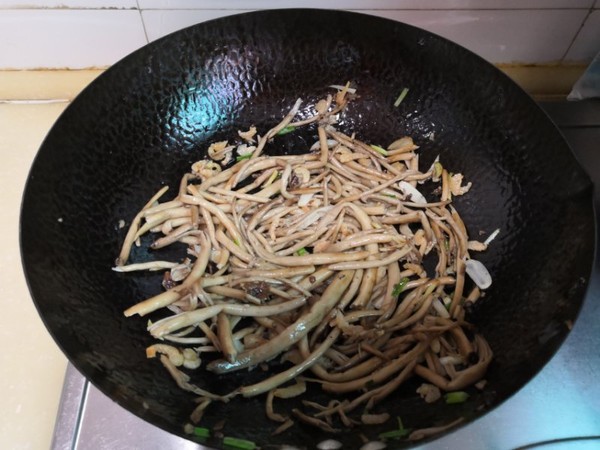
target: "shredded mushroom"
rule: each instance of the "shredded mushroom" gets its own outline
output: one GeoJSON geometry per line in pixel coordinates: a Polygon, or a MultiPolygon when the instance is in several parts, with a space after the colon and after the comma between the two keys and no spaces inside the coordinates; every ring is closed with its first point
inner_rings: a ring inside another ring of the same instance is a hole
{"type": "MultiPolygon", "coordinates": [[[[273,400],[305,394],[305,381],[317,383],[334,398],[327,406],[306,401],[307,408],[290,411],[295,419],[333,433],[360,422],[376,425],[390,418],[386,412],[372,412],[372,408],[413,375],[427,382],[418,390],[428,403],[438,399],[441,391],[462,389],[481,381],[492,358],[492,351],[481,334],[466,332],[464,302],[473,303],[491,283],[491,275],[480,262],[470,258],[469,250],[485,251],[495,233],[483,245],[471,240],[457,211],[449,205],[453,196],[466,194],[472,183],[463,184],[462,174],[450,174],[437,159],[427,172],[420,172],[416,144],[404,136],[385,148],[368,144],[335,128],[336,119],[355,92],[347,86],[334,86],[339,92],[317,103],[314,117],[295,121],[300,99],[282,121],[260,136],[254,126],[237,134],[248,143],[238,146],[238,161],[222,167],[210,159],[194,162],[191,173],[184,175],[176,199],[158,204],[163,189],[144,207],[132,224],[114,270],[119,272],[168,269],[163,282],[166,291],[127,308],[125,316],[144,315],[166,308],[174,313],[147,325],[152,336],[173,345],[159,343],[148,348],[148,358],[161,354],[160,360],[180,387],[201,396],[195,419],[215,402],[267,393],[267,416],[282,424],[277,433],[294,424],[290,416],[275,413],[273,400]],[[229,393],[209,393],[189,383],[189,376],[179,369],[193,370],[201,366],[200,353],[209,354],[206,369],[219,375],[260,366],[277,357],[292,363],[285,371],[274,374],[266,372],[262,380],[229,393]],[[180,242],[189,246],[184,262],[127,263],[132,244],[144,233],[162,233],[153,248],[180,242]],[[316,127],[318,141],[303,155],[266,156],[278,135],[301,127],[316,127]],[[421,262],[432,251],[439,260],[434,274],[426,271],[421,262]],[[440,186],[427,198],[416,186],[427,181],[440,186]],[[339,392],[351,395],[344,401],[334,399],[339,392]],[[294,379],[298,385],[282,387],[294,379]]],[[[224,141],[209,146],[209,154],[220,162],[235,150],[224,141]]],[[[410,439],[422,438],[437,429],[414,431],[410,439]]]]}

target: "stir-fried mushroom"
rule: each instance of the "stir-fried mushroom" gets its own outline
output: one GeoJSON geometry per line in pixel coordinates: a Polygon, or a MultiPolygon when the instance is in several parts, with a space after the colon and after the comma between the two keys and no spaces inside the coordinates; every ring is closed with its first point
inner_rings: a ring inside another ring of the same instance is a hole
{"type": "MultiPolygon", "coordinates": [[[[208,159],[196,162],[181,181],[175,200],[157,203],[167,189],[161,189],[134,218],[116,262],[115,271],[167,270],[162,283],[165,291],[128,308],[124,315],[145,315],[166,307],[175,313],[147,325],[152,336],[172,344],[157,343],[147,349],[148,358],[160,354],[160,360],[180,387],[202,396],[192,418],[197,422],[211,403],[267,393],[266,414],[281,425],[276,432],[282,432],[297,420],[334,433],[358,423],[373,424],[385,422],[390,415],[372,409],[413,375],[425,381],[417,391],[428,403],[437,401],[442,392],[464,389],[482,380],[493,354],[483,336],[471,332],[464,316],[491,283],[490,275],[480,262],[470,258],[469,251],[485,251],[496,232],[483,244],[468,238],[467,229],[457,211],[450,204],[453,196],[466,194],[472,183],[463,184],[463,175],[450,173],[437,159],[426,173],[419,170],[418,148],[408,136],[394,141],[387,149],[364,142],[335,128],[336,119],[350,100],[347,86],[316,104],[314,116],[295,121],[301,103],[300,99],[278,125],[260,135],[254,126],[237,134],[248,143],[237,146],[238,161],[231,165],[225,163],[235,149],[226,140],[209,146],[209,154],[222,165],[208,159]],[[261,365],[278,356],[292,364],[287,369],[229,393],[209,393],[192,384],[183,369],[192,370],[200,366],[200,353],[218,353],[205,368],[220,375],[261,365]],[[189,245],[181,261],[127,263],[132,246],[145,233],[159,233],[150,249],[158,249],[177,242],[189,245]],[[294,409],[286,415],[274,411],[274,399],[305,394],[307,381],[316,382],[333,395],[349,392],[353,396],[344,401],[334,400],[325,406],[306,401],[307,410],[294,409]],[[304,155],[266,156],[280,135],[301,127],[316,127],[317,141],[304,155]],[[438,257],[434,273],[428,272],[421,262],[432,253],[438,257]],[[418,189],[423,181],[439,185],[428,197],[418,189]],[[298,384],[283,387],[293,379],[298,384]]],[[[419,439],[441,429],[433,428],[413,432],[410,439],[419,439]]]]}
{"type": "Polygon", "coordinates": [[[264,281],[254,281],[252,282],[241,283],[241,286],[244,291],[250,295],[264,301],[268,299],[270,292],[270,288],[269,284],[264,281]]]}

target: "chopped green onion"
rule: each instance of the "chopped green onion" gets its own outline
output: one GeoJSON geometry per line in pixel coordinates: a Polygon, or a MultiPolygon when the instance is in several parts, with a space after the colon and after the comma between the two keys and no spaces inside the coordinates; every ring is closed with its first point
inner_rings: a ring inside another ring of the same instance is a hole
{"type": "Polygon", "coordinates": [[[400,417],[397,417],[398,423],[398,428],[399,429],[386,432],[379,434],[379,438],[382,439],[398,439],[407,436],[411,431],[411,429],[405,429],[403,425],[402,421],[400,417]]]}
{"type": "Polygon", "coordinates": [[[304,248],[300,248],[300,249],[296,251],[297,256],[303,256],[309,254],[309,252],[304,248]]]}
{"type": "Polygon", "coordinates": [[[469,394],[463,391],[456,391],[454,392],[450,392],[444,395],[445,400],[446,404],[456,404],[465,402],[470,396],[469,395],[469,394]]]}
{"type": "Polygon", "coordinates": [[[397,196],[392,194],[383,194],[384,196],[392,198],[397,198],[397,196]]]}
{"type": "Polygon", "coordinates": [[[394,103],[394,107],[398,107],[402,102],[406,96],[409,91],[409,89],[408,88],[404,88],[394,103]]]}
{"type": "Polygon", "coordinates": [[[388,151],[383,148],[379,146],[375,145],[370,145],[371,148],[377,152],[383,155],[384,156],[388,156],[388,151]]]}
{"type": "Polygon", "coordinates": [[[202,437],[210,437],[210,430],[206,428],[200,427],[194,427],[193,433],[195,436],[202,437]]]}
{"type": "Polygon", "coordinates": [[[434,176],[437,178],[441,177],[443,169],[443,168],[442,164],[438,161],[437,160],[434,164],[434,176]]]}
{"type": "Polygon", "coordinates": [[[449,239],[444,239],[444,247],[446,251],[449,251],[450,247],[449,243],[449,239]]]}
{"type": "Polygon", "coordinates": [[[252,155],[252,153],[248,153],[243,155],[239,155],[236,157],[236,161],[239,162],[248,159],[250,159],[252,155]]]}
{"type": "Polygon", "coordinates": [[[411,429],[403,429],[401,430],[395,430],[382,433],[379,434],[379,438],[382,439],[396,439],[401,438],[406,436],[410,433],[411,429]]]}
{"type": "Polygon", "coordinates": [[[276,169],[271,175],[267,181],[263,186],[265,187],[270,185],[278,178],[279,174],[279,173],[276,169]]]}
{"type": "Polygon", "coordinates": [[[396,297],[400,295],[400,293],[404,290],[406,286],[409,281],[409,278],[405,277],[400,280],[400,282],[395,285],[392,292],[392,296],[396,297]]]}
{"type": "Polygon", "coordinates": [[[294,126],[290,126],[288,125],[280,130],[280,131],[275,134],[278,135],[284,135],[292,132],[296,130],[296,127],[294,126]]]}
{"type": "Polygon", "coordinates": [[[233,240],[234,244],[238,246],[239,248],[240,244],[240,243],[238,239],[237,238],[233,240]]]}
{"type": "Polygon", "coordinates": [[[257,447],[255,443],[249,440],[241,439],[230,437],[223,437],[223,445],[238,449],[247,450],[253,450],[257,447]]]}

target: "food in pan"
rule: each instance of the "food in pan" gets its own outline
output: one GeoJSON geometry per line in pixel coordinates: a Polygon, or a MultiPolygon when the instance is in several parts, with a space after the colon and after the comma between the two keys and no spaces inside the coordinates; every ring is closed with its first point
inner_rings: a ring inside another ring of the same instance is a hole
{"type": "MultiPolygon", "coordinates": [[[[266,396],[266,414],[280,425],[279,432],[299,421],[333,432],[356,423],[377,424],[389,420],[389,415],[377,405],[412,376],[423,381],[417,392],[427,402],[461,403],[468,395],[462,390],[482,381],[493,354],[487,342],[465,319],[465,313],[492,283],[484,264],[472,258],[473,252],[485,251],[495,232],[484,243],[470,239],[460,214],[452,205],[453,197],[466,194],[472,185],[437,161],[423,171],[419,166],[418,148],[410,137],[402,137],[385,147],[363,141],[336,128],[336,123],[355,93],[347,84],[314,105],[314,112],[304,119],[295,119],[302,104],[299,99],[281,122],[261,135],[253,126],[227,141],[213,143],[207,150],[208,158],[197,162],[182,178],[176,197],[159,203],[168,188],[161,189],[133,219],[114,269],[121,272],[140,270],[166,270],[163,281],[164,291],[125,310],[126,317],[167,309],[173,313],[147,326],[157,343],[146,350],[148,358],[158,356],[177,384],[200,398],[191,419],[196,423],[212,402],[239,401],[238,397],[266,396]],[[209,392],[190,382],[189,372],[203,365],[207,371],[220,374],[266,366],[274,358],[290,363],[287,369],[276,373],[265,369],[263,380],[226,393],[209,392]],[[146,232],[157,235],[150,248],[157,249],[179,242],[188,246],[180,261],[128,262],[131,249],[146,232]],[[283,134],[294,132],[300,127],[313,127],[319,139],[302,154],[266,156],[283,134]],[[304,394],[308,383],[315,383],[332,396],[330,404],[317,404],[306,398],[303,409],[293,409],[289,415],[278,412],[279,400],[304,394]],[[421,186],[434,186],[426,196],[421,186]],[[425,260],[435,261],[431,268],[425,268],[425,260]]],[[[411,437],[423,437],[422,429],[411,437]]]]}

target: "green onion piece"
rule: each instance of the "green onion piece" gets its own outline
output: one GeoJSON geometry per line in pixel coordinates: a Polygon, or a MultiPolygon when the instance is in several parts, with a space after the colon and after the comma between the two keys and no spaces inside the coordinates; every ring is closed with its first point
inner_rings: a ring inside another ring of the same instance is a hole
{"type": "Polygon", "coordinates": [[[275,134],[278,135],[284,135],[292,132],[296,130],[296,127],[294,126],[290,126],[288,125],[280,130],[280,131],[275,134]]]}
{"type": "Polygon", "coordinates": [[[446,404],[456,404],[465,402],[470,396],[469,394],[463,391],[457,391],[453,392],[450,392],[444,395],[445,400],[446,404]]]}
{"type": "Polygon", "coordinates": [[[398,428],[400,430],[404,430],[404,427],[401,417],[397,416],[398,428]]]}
{"type": "Polygon", "coordinates": [[[296,251],[297,256],[303,256],[309,254],[309,252],[304,248],[300,248],[300,249],[296,251]]]}
{"type": "Polygon", "coordinates": [[[271,175],[267,181],[263,186],[268,186],[270,185],[277,179],[278,175],[278,171],[276,169],[271,175]]]}
{"type": "Polygon", "coordinates": [[[454,295],[454,291],[451,291],[447,296],[443,298],[443,301],[444,305],[448,311],[450,310],[452,303],[452,299],[454,295]]]}
{"type": "Polygon", "coordinates": [[[383,194],[384,196],[392,198],[397,198],[396,195],[390,194],[383,194]]]}
{"type": "Polygon", "coordinates": [[[233,240],[234,244],[238,246],[239,248],[240,244],[240,243],[238,239],[237,238],[233,240]]]}
{"type": "Polygon", "coordinates": [[[370,145],[371,148],[377,152],[383,155],[384,156],[388,156],[388,151],[383,148],[379,146],[375,145],[370,145]]]}
{"type": "Polygon", "coordinates": [[[444,247],[446,251],[449,251],[450,247],[449,246],[449,239],[444,239],[444,247]]]}
{"type": "Polygon", "coordinates": [[[398,439],[406,436],[413,430],[409,429],[405,429],[402,422],[401,418],[397,416],[398,424],[398,429],[386,432],[379,434],[379,439],[398,439]]]}
{"type": "Polygon", "coordinates": [[[411,429],[403,429],[399,430],[395,430],[382,433],[379,434],[379,438],[382,439],[398,439],[406,436],[410,433],[411,429]]]}
{"type": "Polygon", "coordinates": [[[408,94],[409,90],[408,88],[404,88],[394,103],[394,107],[398,107],[402,102],[406,96],[408,94]]]}
{"type": "Polygon", "coordinates": [[[434,164],[434,176],[437,178],[441,177],[443,169],[443,168],[442,164],[438,161],[437,160],[434,164]]]}
{"type": "Polygon", "coordinates": [[[223,437],[223,445],[238,449],[247,450],[253,450],[257,447],[255,443],[251,441],[247,440],[230,437],[223,437]]]}
{"type": "Polygon", "coordinates": [[[248,159],[250,159],[252,155],[252,153],[247,153],[249,154],[239,155],[236,157],[236,161],[239,162],[248,159]]]}
{"type": "Polygon", "coordinates": [[[400,295],[400,293],[404,290],[406,286],[409,281],[409,278],[405,277],[400,280],[400,282],[395,285],[392,292],[392,296],[396,297],[400,295]]]}
{"type": "Polygon", "coordinates": [[[194,427],[194,429],[193,433],[195,436],[202,437],[210,437],[210,430],[206,428],[202,427],[194,427]]]}

